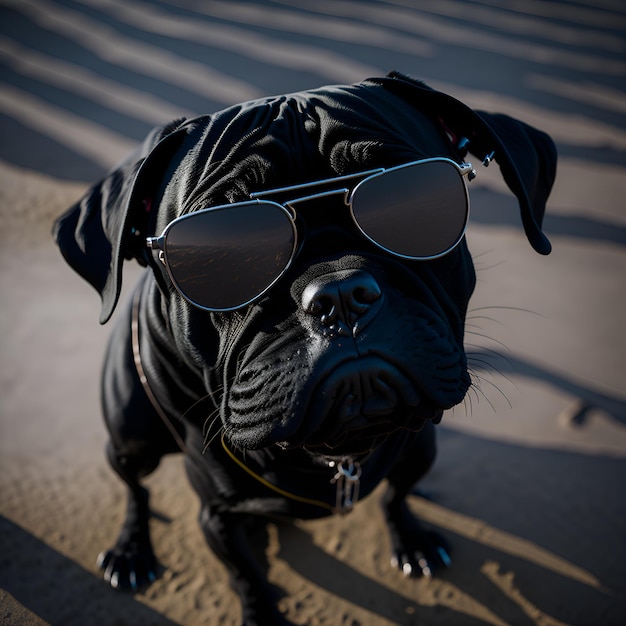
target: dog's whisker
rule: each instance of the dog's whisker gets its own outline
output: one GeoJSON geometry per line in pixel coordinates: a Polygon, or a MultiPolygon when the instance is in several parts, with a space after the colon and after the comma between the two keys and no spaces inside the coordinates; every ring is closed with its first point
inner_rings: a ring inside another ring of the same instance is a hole
{"type": "Polygon", "coordinates": [[[472,389],[475,395],[477,403],[480,403],[482,397],[489,405],[494,413],[497,411],[494,404],[489,398],[484,391],[481,386],[482,380],[480,380],[480,377],[476,377],[472,386],[472,389]]]}
{"type": "MultiPolygon", "coordinates": [[[[512,408],[512,404],[510,400],[503,390],[495,383],[488,378],[479,374],[472,370],[471,375],[475,382],[473,386],[484,398],[496,413],[495,405],[490,400],[482,387],[482,383],[490,386],[497,391],[500,396],[505,400],[510,409],[512,408]]],[[[514,383],[507,378],[507,381],[514,385],[514,383]]]]}
{"type": "Polygon", "coordinates": [[[202,455],[204,455],[211,445],[222,431],[223,429],[219,428],[216,432],[204,445],[202,449],[202,455]]]}
{"type": "Polygon", "coordinates": [[[473,307],[468,308],[468,315],[470,315],[477,311],[502,310],[528,313],[542,317],[544,317],[543,314],[533,310],[522,307],[507,305],[486,305],[473,307]]]}
{"type": "MultiPolygon", "coordinates": [[[[483,372],[496,375],[503,378],[515,388],[517,389],[516,383],[496,365],[490,361],[493,360],[497,362],[504,360],[512,369],[513,365],[511,360],[497,352],[488,350],[484,353],[480,353],[480,358],[477,353],[468,353],[467,356],[468,364],[476,364],[481,368],[483,372]],[[492,355],[488,353],[492,351],[492,355]]],[[[471,372],[476,373],[474,369],[471,372]]]]}
{"type": "MultiPolygon", "coordinates": [[[[468,395],[465,399],[466,403],[466,408],[465,408],[467,415],[468,413],[470,417],[473,417],[474,413],[474,407],[472,399],[472,397],[468,395]]],[[[475,395],[475,390],[471,390],[475,395]]]]}
{"type": "Polygon", "coordinates": [[[472,385],[465,396],[463,400],[463,404],[465,409],[466,414],[473,418],[473,410],[472,393],[475,397],[477,394],[477,392],[472,385]]]}
{"type": "MultiPolygon", "coordinates": [[[[214,440],[215,436],[209,438],[209,434],[213,428],[214,424],[217,422],[221,424],[219,417],[219,408],[215,407],[209,414],[204,423],[203,428],[203,439],[205,443],[202,450],[203,455],[208,446],[214,440]]],[[[180,418],[181,421],[185,419],[192,411],[208,400],[213,403],[212,393],[207,393],[187,408],[180,418]]],[[[219,427],[217,434],[218,434],[222,427],[219,427]]]]}
{"type": "MultiPolygon", "coordinates": [[[[203,454],[219,436],[226,432],[220,413],[220,407],[216,406],[212,412],[205,419],[203,427],[203,439],[204,443],[202,451],[203,454]]],[[[204,397],[211,397],[213,401],[214,396],[221,394],[227,387],[227,383],[212,388],[212,392],[204,397]]],[[[249,342],[244,348],[248,347],[250,344],[249,342]]],[[[232,380],[227,382],[232,385],[232,380]]]]}
{"type": "Polygon", "coordinates": [[[482,374],[479,374],[476,368],[472,368],[472,375],[483,380],[487,381],[486,373],[492,376],[497,376],[503,378],[508,383],[512,386],[517,389],[515,382],[508,376],[489,364],[484,364],[488,367],[478,368],[482,370],[482,374]]]}
{"type": "Polygon", "coordinates": [[[484,344],[474,343],[465,342],[466,352],[468,355],[480,353],[481,354],[488,355],[493,358],[507,360],[509,357],[496,349],[492,347],[488,346],[484,344]],[[476,349],[476,352],[467,352],[467,348],[472,348],[476,349]]]}
{"type": "MultiPolygon", "coordinates": [[[[510,352],[510,349],[505,343],[486,334],[471,330],[467,330],[467,334],[474,336],[483,338],[493,342],[502,347],[505,351],[510,352]]],[[[474,346],[477,347],[479,346],[474,346]]]]}
{"type": "Polygon", "coordinates": [[[502,259],[489,260],[495,252],[494,248],[480,252],[473,252],[472,254],[475,270],[477,274],[486,272],[496,267],[498,267],[506,261],[502,259]]]}
{"type": "Polygon", "coordinates": [[[206,440],[214,426],[218,421],[221,428],[221,424],[220,413],[219,408],[215,408],[206,418],[203,427],[203,438],[206,440]]]}
{"type": "Polygon", "coordinates": [[[208,393],[203,396],[190,405],[180,417],[180,420],[184,420],[190,413],[192,411],[208,399],[212,402],[212,398],[210,393],[208,393]]]}
{"type": "Polygon", "coordinates": [[[203,425],[203,438],[206,440],[212,430],[214,425],[219,418],[219,409],[215,408],[207,417],[203,425]]]}
{"type": "Polygon", "coordinates": [[[490,360],[489,365],[490,368],[500,373],[496,364],[503,361],[511,370],[514,366],[512,359],[507,355],[497,350],[483,345],[475,344],[471,344],[467,343],[465,347],[476,348],[477,352],[466,352],[466,355],[468,362],[475,362],[480,357],[490,360]]]}
{"type": "MultiPolygon", "coordinates": [[[[510,306],[483,306],[470,309],[467,314],[465,328],[466,334],[484,338],[498,344],[509,353],[510,350],[508,346],[495,338],[489,335],[484,334],[482,326],[479,322],[486,322],[496,324],[500,327],[506,327],[506,323],[502,320],[490,315],[486,315],[481,312],[498,311],[509,311],[525,313],[536,315],[543,317],[543,315],[533,310],[510,306]]],[[[475,347],[483,347],[481,346],[472,346],[475,347]]]]}
{"type": "Polygon", "coordinates": [[[465,326],[466,330],[470,328],[473,328],[482,330],[481,324],[475,323],[469,323],[474,322],[481,320],[487,321],[496,324],[500,326],[505,326],[504,322],[496,318],[484,315],[477,315],[466,318],[466,322],[465,326]]]}
{"type": "Polygon", "coordinates": [[[485,371],[495,372],[501,374],[497,367],[494,363],[494,361],[499,361],[498,355],[494,355],[479,353],[472,353],[467,355],[467,360],[469,364],[474,365],[485,371]]]}
{"type": "MultiPolygon", "coordinates": [[[[213,418],[211,424],[208,429],[207,428],[203,434],[203,437],[205,442],[202,451],[203,455],[206,451],[220,434],[224,431],[223,425],[222,425],[218,415],[213,418]],[[210,437],[207,436],[213,427],[214,423],[218,423],[219,425],[214,434],[210,437]]],[[[211,420],[210,416],[207,421],[211,420]]]]}

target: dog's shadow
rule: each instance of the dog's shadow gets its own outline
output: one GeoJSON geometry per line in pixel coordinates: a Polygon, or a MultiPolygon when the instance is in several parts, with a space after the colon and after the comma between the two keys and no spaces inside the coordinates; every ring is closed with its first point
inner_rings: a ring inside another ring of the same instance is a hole
{"type": "MultiPolygon", "coordinates": [[[[426,619],[423,607],[353,568],[314,544],[310,534],[297,526],[285,523],[278,526],[280,548],[276,556],[288,563],[290,568],[309,583],[328,593],[338,596],[344,601],[359,607],[370,608],[368,599],[376,598],[376,605],[373,610],[381,617],[393,623],[398,623],[398,607],[403,606],[406,614],[418,614],[426,619]]],[[[390,571],[391,575],[397,574],[390,571]]]]}
{"type": "MultiPolygon", "coordinates": [[[[512,560],[509,554],[458,535],[453,535],[454,551],[458,558],[450,570],[442,571],[432,580],[418,579],[408,581],[391,566],[383,574],[384,581],[365,574],[316,545],[307,530],[288,524],[279,524],[278,529],[280,548],[275,557],[285,561],[294,575],[306,581],[306,587],[315,589],[319,606],[327,599],[339,598],[345,615],[354,618],[353,623],[360,623],[355,608],[387,623],[405,626],[416,623],[435,625],[475,626],[489,624],[496,626],[516,625],[525,626],[544,624],[567,626],[554,615],[559,615],[562,596],[558,593],[550,599],[543,594],[541,607],[536,605],[536,587],[522,592],[515,582],[518,577],[522,580],[535,578],[540,573],[544,586],[553,589],[563,589],[562,572],[542,570],[541,565],[514,558],[515,571],[506,571],[512,560]],[[411,598],[411,589],[416,593],[411,598]]],[[[581,580],[567,581],[579,584],[581,594],[590,597],[602,594],[608,602],[611,594],[589,575],[582,573],[581,580]]],[[[277,597],[289,614],[291,607],[298,611],[300,593],[290,597],[282,588],[276,588],[277,597]]],[[[545,560],[558,562],[560,558],[545,551],[545,560]]],[[[306,593],[307,602],[313,597],[306,593]]]]}
{"type": "MultiPolygon", "coordinates": [[[[280,550],[276,556],[288,563],[294,574],[303,578],[323,596],[341,598],[341,604],[351,605],[392,624],[403,626],[416,623],[431,624],[454,624],[458,626],[475,626],[489,624],[504,626],[508,624],[531,625],[537,623],[525,616],[517,601],[504,595],[497,603],[493,602],[494,588],[487,577],[475,576],[470,581],[465,580],[467,571],[477,572],[490,566],[498,568],[496,551],[482,548],[480,553],[471,547],[473,542],[454,536],[455,551],[463,554],[463,572],[442,572],[432,580],[421,579],[407,582],[399,571],[389,567],[385,573],[385,582],[379,581],[345,563],[314,544],[311,536],[303,529],[287,524],[279,526],[280,550]],[[421,587],[414,600],[406,590],[421,587]]],[[[292,598],[282,605],[289,611],[291,601],[297,608],[297,599],[292,598]]],[[[283,589],[277,589],[278,597],[287,598],[283,589]]],[[[345,608],[345,614],[357,617],[351,609],[345,608]]],[[[535,608],[536,613],[550,619],[549,615],[535,608]]],[[[352,623],[361,623],[357,619],[352,623]]],[[[547,623],[560,624],[556,621],[547,623]]]]}
{"type": "Polygon", "coordinates": [[[175,622],[138,600],[134,596],[114,591],[100,579],[74,561],[62,554],[7,518],[0,516],[0,623],[7,626],[15,626],[26,623],[37,624],[89,626],[99,624],[126,624],[158,626],[176,626],[175,622]]]}
{"type": "Polygon", "coordinates": [[[388,563],[388,540],[380,524],[376,492],[352,514],[320,532],[318,522],[269,525],[270,565],[281,562],[281,581],[290,581],[280,605],[290,614],[298,614],[299,601],[343,607],[345,614],[367,623],[373,619],[403,626],[416,623],[473,626],[480,624],[532,626],[594,623],[598,615],[604,625],[625,623],[626,605],[618,572],[623,568],[614,548],[620,541],[624,506],[613,499],[608,506],[598,484],[610,492],[616,488],[624,474],[624,463],[616,458],[535,449],[481,439],[443,430],[440,464],[424,483],[435,499],[411,496],[409,504],[426,525],[446,535],[452,546],[452,567],[438,571],[432,580],[406,579],[388,563]],[[344,542],[352,545],[350,553],[323,547],[338,528],[344,542]],[[484,492],[469,489],[468,485],[486,483],[484,492]],[[379,529],[379,534],[366,532],[367,524],[379,529]],[[576,488],[571,485],[571,476],[578,475],[576,488]],[[582,506],[587,513],[584,517],[578,513],[582,506]],[[578,497],[567,493],[574,488],[578,497]],[[368,563],[374,554],[375,564],[368,563]]]}
{"type": "MultiPolygon", "coordinates": [[[[403,579],[402,574],[389,566],[388,571],[384,572],[384,582],[363,573],[335,557],[316,545],[309,533],[302,529],[288,524],[279,525],[280,549],[276,556],[288,563],[294,574],[301,577],[316,588],[318,594],[327,598],[334,596],[341,598],[341,604],[351,605],[388,623],[402,626],[416,623],[416,619],[425,624],[454,624],[458,626],[475,626],[489,624],[500,626],[507,624],[532,625],[533,621],[528,619],[515,601],[505,597],[499,600],[497,607],[488,605],[495,591],[488,578],[475,576],[469,585],[463,573],[443,572],[433,580],[417,579],[409,582],[403,579]],[[414,599],[410,595],[410,588],[419,590],[414,599]]],[[[480,555],[471,546],[472,542],[455,536],[455,550],[463,553],[463,570],[477,572],[484,566],[484,562],[497,566],[497,562],[488,558],[495,558],[496,551],[483,549],[480,555]]],[[[297,607],[297,598],[285,601],[284,607],[289,611],[291,601],[297,607]]],[[[345,614],[357,618],[353,609],[345,608],[345,614]]],[[[286,595],[282,589],[277,589],[278,596],[286,599],[286,595]]],[[[360,623],[356,618],[353,623],[360,623]]]]}

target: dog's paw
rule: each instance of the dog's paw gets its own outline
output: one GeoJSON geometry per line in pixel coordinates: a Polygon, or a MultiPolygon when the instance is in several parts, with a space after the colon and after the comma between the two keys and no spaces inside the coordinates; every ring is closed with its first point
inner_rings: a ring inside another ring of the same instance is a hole
{"type": "Polygon", "coordinates": [[[425,530],[417,519],[411,512],[404,501],[398,506],[397,504],[386,509],[391,541],[391,565],[399,570],[407,577],[419,577],[432,578],[436,570],[451,565],[450,550],[449,544],[443,536],[436,532],[425,530]]]}
{"type": "Polygon", "coordinates": [[[111,549],[100,554],[97,560],[97,564],[104,572],[104,578],[114,589],[136,591],[151,584],[157,578],[157,563],[151,549],[139,549],[137,544],[118,544],[111,549]]]}
{"type": "Polygon", "coordinates": [[[450,551],[447,541],[439,534],[435,532],[428,532],[421,529],[394,542],[391,559],[391,565],[399,570],[407,577],[419,577],[432,578],[435,571],[443,566],[448,568],[451,564],[450,551]]]}

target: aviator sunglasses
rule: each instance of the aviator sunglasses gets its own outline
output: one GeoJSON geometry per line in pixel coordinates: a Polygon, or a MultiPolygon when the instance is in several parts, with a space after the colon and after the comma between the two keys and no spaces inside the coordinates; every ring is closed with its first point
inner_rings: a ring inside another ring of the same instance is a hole
{"type": "Polygon", "coordinates": [[[299,246],[295,204],[341,193],[357,230],[375,246],[394,256],[410,260],[431,260],[449,253],[463,239],[469,216],[469,196],[465,178],[472,179],[474,172],[470,163],[459,164],[447,158],[429,158],[386,169],[382,168],[320,181],[253,193],[250,200],[212,207],[181,216],[168,224],[160,236],[146,238],[147,247],[157,251],[176,290],[192,305],[212,312],[236,310],[258,300],[283,276],[296,256],[299,246]]]}

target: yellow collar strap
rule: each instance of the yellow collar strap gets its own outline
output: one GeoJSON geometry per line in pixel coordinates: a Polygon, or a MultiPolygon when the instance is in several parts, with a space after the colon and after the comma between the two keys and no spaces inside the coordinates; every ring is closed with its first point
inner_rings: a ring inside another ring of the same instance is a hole
{"type": "Polygon", "coordinates": [[[348,457],[343,458],[340,462],[330,461],[329,468],[336,470],[329,483],[336,485],[336,500],[335,507],[323,501],[296,495],[279,487],[256,473],[249,467],[228,447],[222,433],[221,442],[223,448],[230,458],[236,464],[254,479],[269,489],[289,499],[322,508],[333,513],[345,514],[351,511],[358,500],[361,471],[360,464],[348,457]]]}

